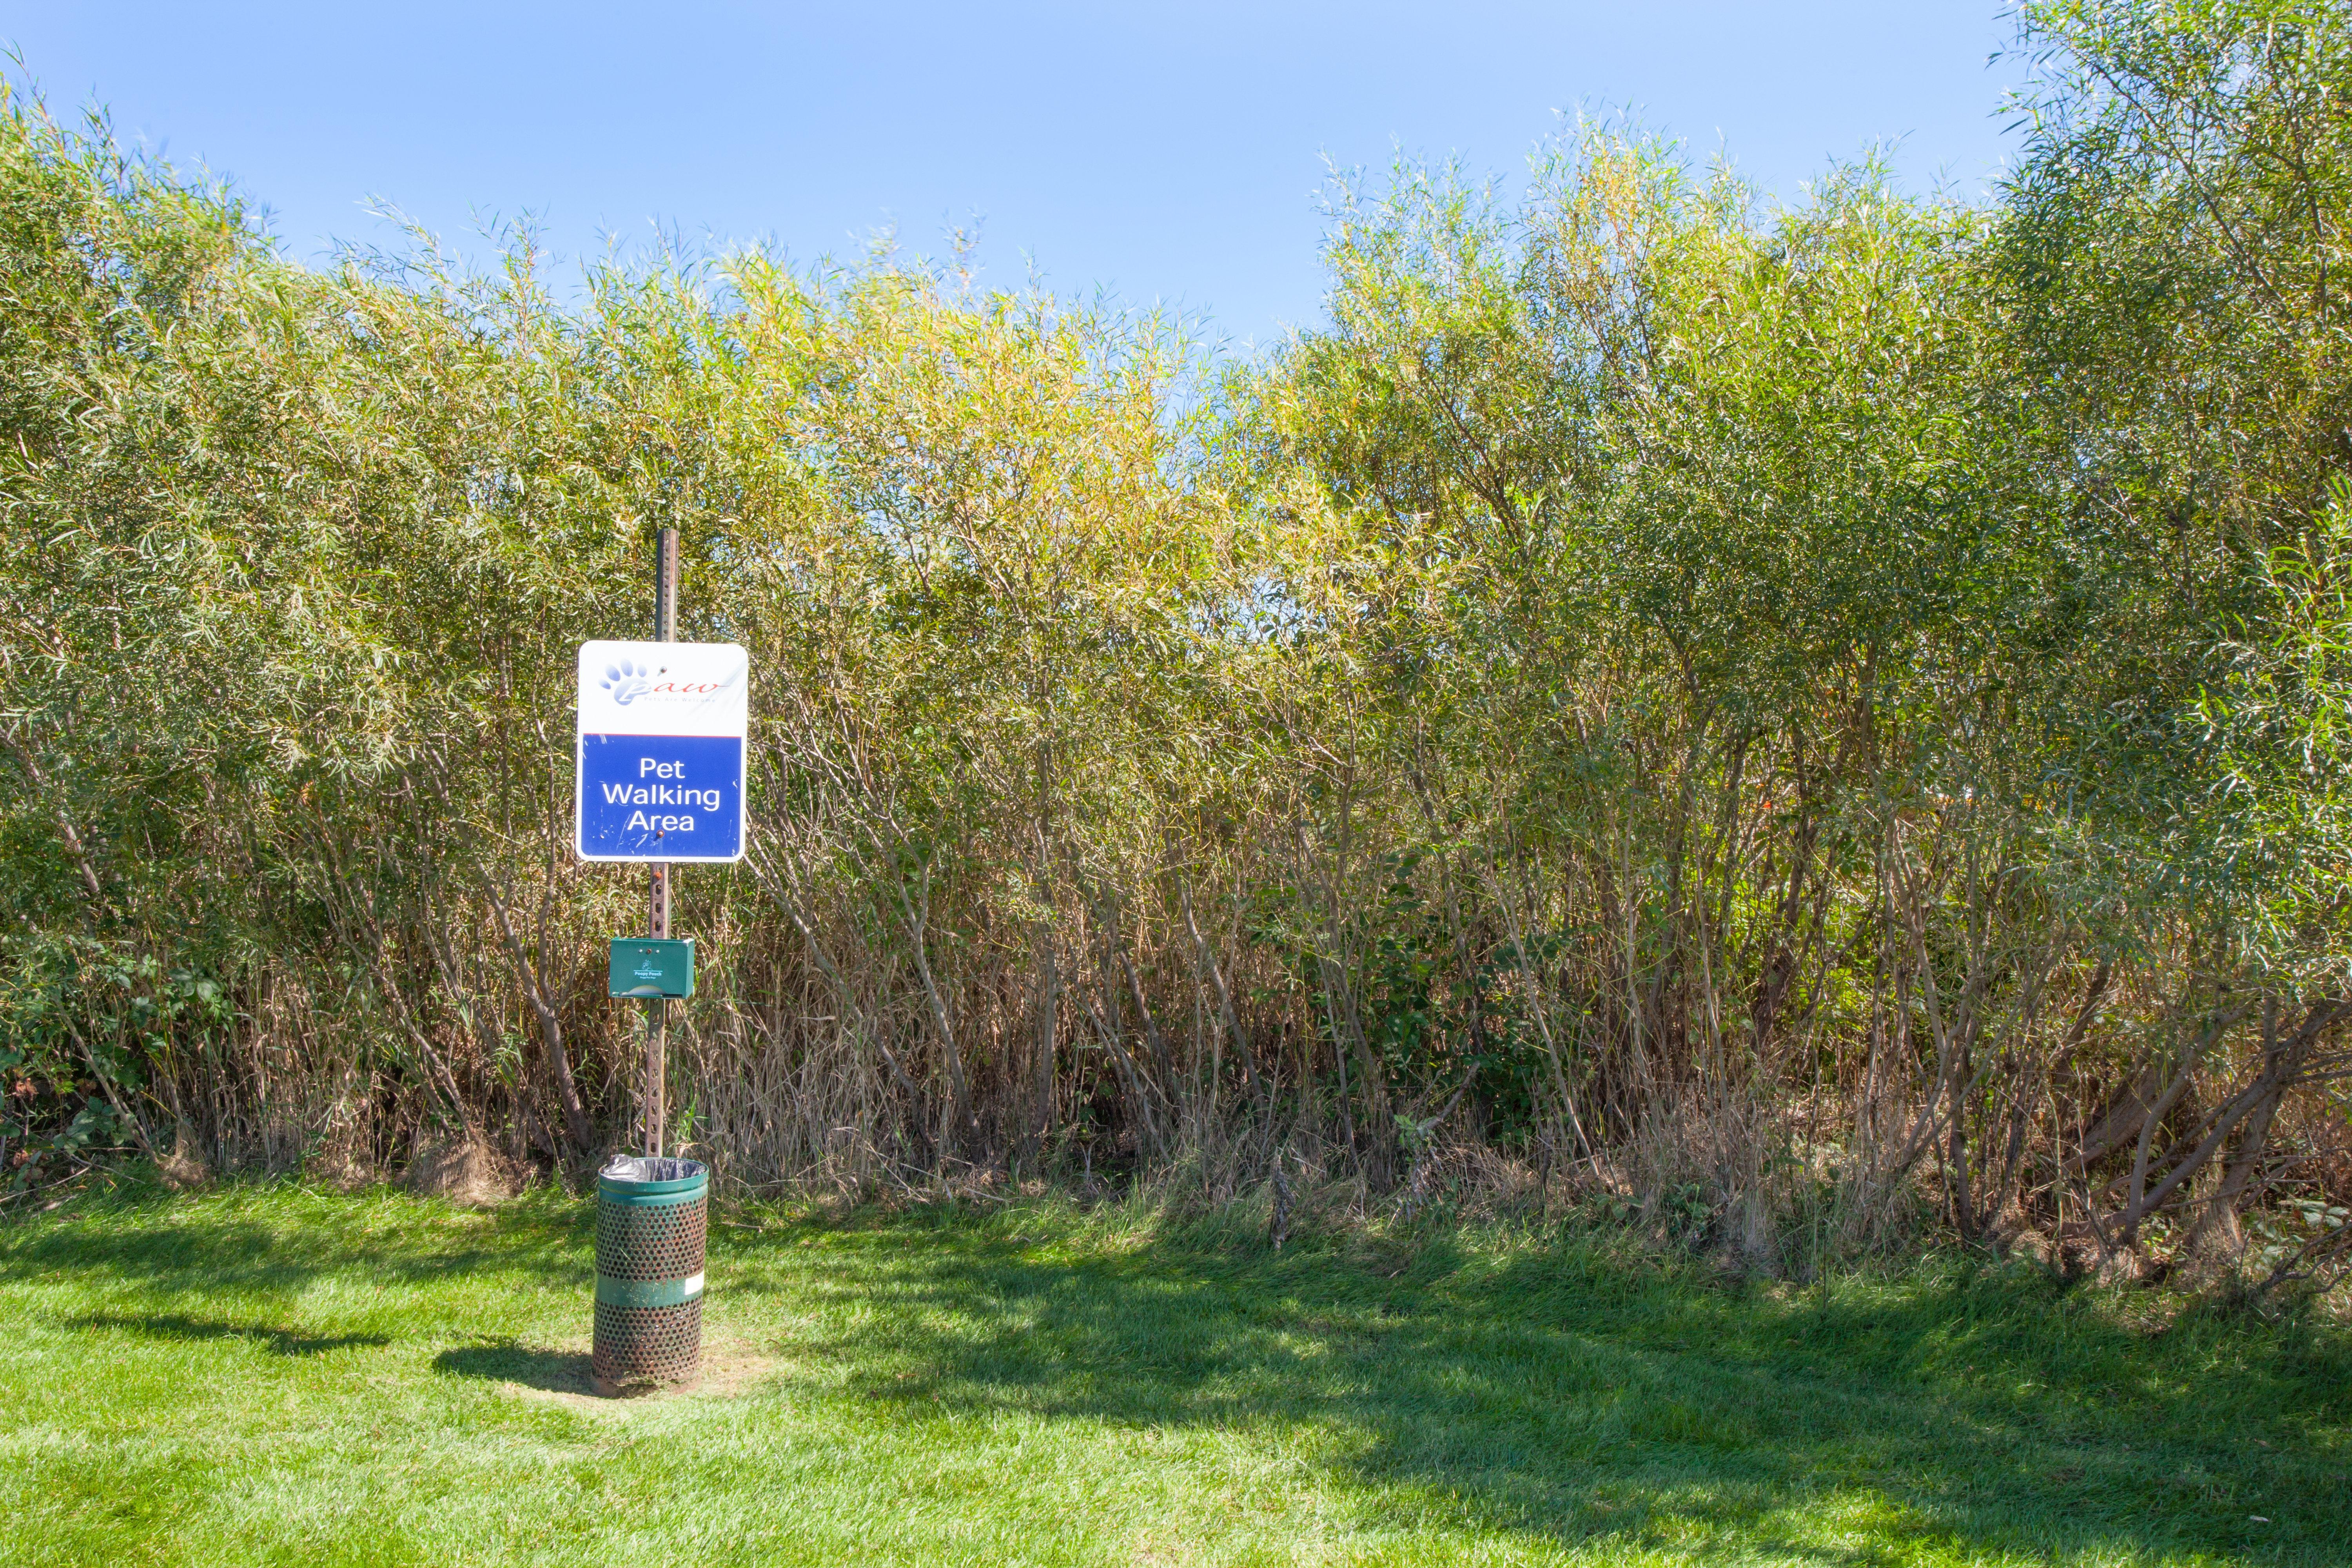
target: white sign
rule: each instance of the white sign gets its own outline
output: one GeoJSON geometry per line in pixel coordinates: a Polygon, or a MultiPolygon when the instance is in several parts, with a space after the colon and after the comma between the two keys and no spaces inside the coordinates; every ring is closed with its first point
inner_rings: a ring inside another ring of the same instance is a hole
{"type": "Polygon", "coordinates": [[[734,861],[743,853],[744,744],[748,721],[748,655],[740,645],[592,640],[579,649],[576,847],[583,859],[609,861],[734,861]]]}

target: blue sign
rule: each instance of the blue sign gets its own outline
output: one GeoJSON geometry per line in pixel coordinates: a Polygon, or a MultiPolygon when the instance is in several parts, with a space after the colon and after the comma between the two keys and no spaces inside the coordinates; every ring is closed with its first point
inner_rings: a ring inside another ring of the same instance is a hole
{"type": "Polygon", "coordinates": [[[734,737],[613,735],[580,736],[581,790],[579,839],[582,855],[593,858],[733,860],[741,854],[744,742],[734,737]]]}
{"type": "Polygon", "coordinates": [[[605,861],[733,861],[743,856],[745,840],[745,740],[748,731],[748,659],[739,645],[595,641],[580,647],[577,718],[576,848],[583,859],[605,861]]]}

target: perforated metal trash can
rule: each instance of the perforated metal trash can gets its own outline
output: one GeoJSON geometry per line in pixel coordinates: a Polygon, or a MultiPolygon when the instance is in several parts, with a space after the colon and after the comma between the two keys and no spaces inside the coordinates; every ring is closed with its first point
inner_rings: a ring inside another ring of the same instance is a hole
{"type": "Polygon", "coordinates": [[[698,1375],[706,1248],[708,1169],[698,1162],[675,1158],[624,1157],[614,1160],[599,1173],[593,1371],[598,1393],[611,1394],[648,1384],[692,1383],[698,1375]]]}

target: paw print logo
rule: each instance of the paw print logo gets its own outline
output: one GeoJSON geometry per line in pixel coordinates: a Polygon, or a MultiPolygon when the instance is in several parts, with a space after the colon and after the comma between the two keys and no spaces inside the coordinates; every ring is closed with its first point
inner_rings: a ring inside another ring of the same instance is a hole
{"type": "Polygon", "coordinates": [[[624,659],[607,668],[604,679],[600,683],[612,696],[616,705],[625,706],[650,689],[652,676],[656,672],[644,667],[635,666],[631,660],[624,659]]]}

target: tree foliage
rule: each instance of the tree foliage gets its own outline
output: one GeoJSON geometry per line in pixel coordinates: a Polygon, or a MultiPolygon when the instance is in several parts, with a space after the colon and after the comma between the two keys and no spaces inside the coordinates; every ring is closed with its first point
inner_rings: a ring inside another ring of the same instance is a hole
{"type": "Polygon", "coordinates": [[[269,1163],[397,1161],[406,1140],[452,1131],[562,1167],[629,1137],[631,1024],[596,988],[601,940],[636,920],[633,880],[572,861],[566,688],[576,642],[646,625],[655,530],[686,541],[685,636],[745,642],[755,667],[751,854],[682,883],[712,978],[685,1021],[677,1130],[751,1184],[1151,1168],[1223,1198],[1317,1172],[1379,1202],[1521,1179],[1601,1191],[1775,1267],[1899,1237],[1922,1222],[2066,1254],[2240,1247],[2245,1213],[2341,1201],[2352,667],[2344,285],[2352,24],[2335,5],[2049,3],[2020,16],[2037,85],[2014,103],[2026,149],[1994,200],[1911,199],[1865,161],[1784,209],[1625,125],[1592,123],[1539,152],[1517,195],[1441,164],[1333,188],[1328,322],[1255,361],[1207,357],[1171,321],[973,288],[950,260],[793,268],[764,252],[597,272],[580,308],[551,299],[525,236],[495,275],[463,275],[431,250],[306,270],[279,257],[232,193],[192,184],[14,100],[0,121],[0,473],[6,987],[0,1025],[16,1184],[114,1139],[269,1163]]]}

